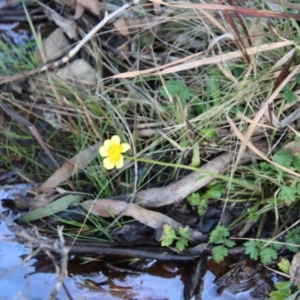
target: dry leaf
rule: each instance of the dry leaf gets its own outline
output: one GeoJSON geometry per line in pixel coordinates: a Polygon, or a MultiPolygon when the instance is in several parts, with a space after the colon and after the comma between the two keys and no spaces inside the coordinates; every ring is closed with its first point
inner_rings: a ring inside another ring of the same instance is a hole
{"type": "Polygon", "coordinates": [[[97,83],[97,71],[92,67],[83,59],[78,59],[61,68],[56,72],[59,77],[66,80],[76,81],[81,84],[94,85],[97,83]]]}
{"type": "Polygon", "coordinates": [[[97,16],[100,16],[100,2],[97,0],[53,0],[63,6],[66,5],[71,7],[75,10],[75,14],[73,17],[73,19],[77,19],[81,17],[85,9],[86,9],[92,13],[97,16]]]}
{"type": "Polygon", "coordinates": [[[49,61],[57,59],[66,54],[67,54],[69,45],[71,44],[69,42],[63,33],[61,28],[58,28],[54,31],[43,41],[42,50],[36,50],[35,52],[35,56],[39,63],[44,63],[42,64],[49,62],[49,61]],[[43,55],[40,55],[42,51],[43,55]]]}
{"type": "Polygon", "coordinates": [[[54,21],[56,25],[60,27],[67,35],[70,39],[77,39],[77,27],[76,23],[72,20],[67,19],[61,16],[56,12],[52,9],[46,5],[39,1],[38,2],[41,7],[43,7],[44,12],[47,17],[54,21]]]}
{"type": "Polygon", "coordinates": [[[48,178],[38,189],[38,193],[43,193],[47,191],[51,190],[72,176],[74,173],[84,169],[98,154],[98,150],[102,143],[99,142],[93,145],[82,151],[68,161],[68,162],[64,163],[62,167],[55,171],[53,175],[48,178]]]}
{"type": "Polygon", "coordinates": [[[97,0],[77,0],[77,5],[81,5],[86,9],[88,10],[95,15],[98,16],[100,15],[100,2],[97,0]]]}
{"type": "Polygon", "coordinates": [[[125,18],[121,18],[119,19],[115,21],[114,20],[113,26],[118,30],[120,34],[128,38],[130,38],[130,34],[128,28],[128,26],[125,21],[125,18]]]}

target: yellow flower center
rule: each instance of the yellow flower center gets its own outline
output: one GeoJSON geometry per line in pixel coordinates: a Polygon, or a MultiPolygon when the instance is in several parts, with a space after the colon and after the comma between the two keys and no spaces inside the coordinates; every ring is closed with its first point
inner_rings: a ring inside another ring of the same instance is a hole
{"type": "Polygon", "coordinates": [[[122,156],[121,152],[122,150],[122,149],[121,145],[116,144],[112,144],[107,151],[110,161],[115,163],[119,161],[122,156]]]}

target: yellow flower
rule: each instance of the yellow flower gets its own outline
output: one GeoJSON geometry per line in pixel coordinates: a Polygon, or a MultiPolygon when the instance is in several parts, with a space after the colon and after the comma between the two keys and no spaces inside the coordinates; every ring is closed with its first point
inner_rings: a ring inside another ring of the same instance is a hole
{"type": "Polygon", "coordinates": [[[126,143],[124,143],[120,144],[120,137],[116,135],[113,135],[110,140],[105,140],[103,146],[100,147],[99,150],[100,155],[105,158],[103,161],[103,167],[109,170],[114,168],[115,166],[117,169],[122,168],[122,167],[124,163],[124,159],[122,154],[130,149],[130,145],[126,143]]]}

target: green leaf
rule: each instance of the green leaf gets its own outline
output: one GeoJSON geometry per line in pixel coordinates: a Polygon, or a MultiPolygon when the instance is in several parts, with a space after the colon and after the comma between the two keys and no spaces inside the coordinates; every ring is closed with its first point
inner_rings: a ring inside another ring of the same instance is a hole
{"type": "Polygon", "coordinates": [[[161,246],[165,246],[167,247],[171,246],[174,240],[174,238],[169,237],[165,236],[162,240],[161,238],[161,246]]]}
{"type": "Polygon", "coordinates": [[[289,103],[293,103],[296,99],[297,101],[297,98],[295,94],[291,90],[288,90],[284,91],[283,98],[289,103]]]}
{"type": "Polygon", "coordinates": [[[293,158],[293,165],[298,172],[300,172],[300,153],[298,152],[296,153],[295,154],[293,158]]]}
{"type": "Polygon", "coordinates": [[[245,253],[249,255],[251,259],[256,260],[258,259],[259,249],[260,248],[262,243],[254,240],[249,240],[248,242],[244,243],[245,248],[245,253]]]}
{"type": "Polygon", "coordinates": [[[236,243],[233,241],[228,239],[228,241],[227,239],[224,243],[227,248],[233,248],[231,247],[235,246],[236,243]]]}
{"type": "Polygon", "coordinates": [[[288,292],[288,290],[290,295],[291,282],[289,281],[282,281],[284,282],[279,282],[275,284],[276,289],[281,291],[285,291],[288,292]]]}
{"type": "MultiPolygon", "coordinates": [[[[297,298],[290,297],[291,295],[291,281],[286,281],[284,282],[279,282],[275,284],[275,288],[278,290],[270,293],[270,299],[275,300],[292,300],[297,298]]],[[[294,292],[293,296],[295,294],[294,292]]]]}
{"type": "Polygon", "coordinates": [[[186,247],[188,244],[188,240],[184,239],[179,239],[176,243],[176,247],[179,251],[183,251],[186,247]]]}
{"type": "Polygon", "coordinates": [[[208,200],[204,199],[203,199],[201,200],[200,201],[200,202],[197,209],[198,209],[198,214],[201,216],[205,214],[208,206],[208,200]]]}
{"type": "Polygon", "coordinates": [[[279,192],[281,198],[283,199],[287,198],[289,200],[294,202],[296,198],[295,199],[295,194],[296,192],[294,188],[286,186],[285,186],[281,188],[280,194],[279,192]]]}
{"type": "Polygon", "coordinates": [[[287,298],[290,294],[290,292],[288,293],[285,291],[272,291],[270,294],[270,299],[273,300],[287,300],[287,298]]]}
{"type": "Polygon", "coordinates": [[[285,91],[290,90],[290,87],[288,83],[283,87],[283,89],[281,90],[285,91]]]}
{"type": "Polygon", "coordinates": [[[279,240],[274,240],[274,241],[271,245],[272,248],[277,251],[277,252],[283,248],[283,245],[282,244],[277,241],[279,240]]]}
{"type": "Polygon", "coordinates": [[[253,222],[257,222],[259,218],[260,215],[257,213],[257,209],[252,207],[252,208],[247,209],[247,211],[249,215],[249,219],[253,221],[253,222]]]}
{"type": "Polygon", "coordinates": [[[198,193],[195,193],[191,194],[191,195],[187,197],[187,199],[191,206],[198,206],[200,203],[200,195],[198,193]]]}
{"type": "Polygon", "coordinates": [[[277,264],[280,270],[287,274],[291,273],[290,272],[290,267],[291,265],[289,260],[285,258],[282,258],[278,264],[277,264]]]}
{"type": "Polygon", "coordinates": [[[260,255],[261,261],[263,264],[268,264],[273,260],[277,259],[277,252],[273,249],[269,247],[267,247],[260,251],[260,255]]]}
{"type": "Polygon", "coordinates": [[[28,222],[36,220],[53,215],[59,212],[66,210],[70,206],[78,203],[83,199],[83,195],[74,195],[70,194],[62,197],[55,201],[46,205],[46,206],[38,208],[32,211],[22,214],[18,219],[18,221],[23,222],[28,222]]]}
{"type": "Polygon", "coordinates": [[[214,259],[216,263],[218,263],[222,261],[223,261],[224,257],[226,257],[228,255],[228,251],[227,248],[221,245],[217,246],[216,246],[212,248],[212,252],[213,258],[214,259]]]}
{"type": "Polygon", "coordinates": [[[277,152],[274,157],[274,161],[279,164],[283,166],[289,167],[291,164],[292,160],[292,156],[290,152],[286,150],[281,150],[277,152]]]}
{"type": "MultiPolygon", "coordinates": [[[[298,226],[288,231],[286,237],[286,243],[289,244],[293,244],[297,245],[300,244],[300,227],[298,226]]],[[[295,253],[298,252],[299,247],[291,245],[286,245],[286,248],[290,251],[295,253]]]]}
{"type": "Polygon", "coordinates": [[[176,235],[175,230],[172,228],[173,227],[167,224],[164,224],[163,227],[163,233],[161,239],[160,237],[161,245],[162,246],[168,246],[172,245],[173,242],[176,237],[176,235]]]}
{"type": "Polygon", "coordinates": [[[219,225],[210,233],[210,237],[209,241],[212,243],[214,243],[218,244],[223,243],[230,234],[228,230],[228,229],[221,225],[219,225]]]}
{"type": "Polygon", "coordinates": [[[188,88],[184,82],[178,81],[170,81],[165,85],[161,91],[161,95],[164,97],[168,97],[168,94],[172,96],[179,96],[182,102],[185,103],[191,96],[190,92],[188,88]]]}
{"type": "Polygon", "coordinates": [[[203,196],[204,198],[209,199],[215,199],[219,200],[217,199],[221,198],[222,194],[223,193],[219,190],[214,189],[210,188],[212,189],[207,190],[205,194],[203,196]]]}
{"type": "Polygon", "coordinates": [[[204,135],[205,140],[209,140],[218,136],[218,134],[216,130],[209,128],[202,128],[200,131],[202,135],[204,135]]]}
{"type": "Polygon", "coordinates": [[[273,165],[272,165],[269,163],[265,162],[261,162],[259,165],[263,172],[264,170],[265,172],[269,171],[273,169],[273,165]]]}
{"type": "Polygon", "coordinates": [[[181,238],[188,240],[190,239],[190,235],[188,231],[189,229],[189,227],[187,226],[184,228],[180,226],[178,230],[178,234],[179,234],[181,238]]]}
{"type": "Polygon", "coordinates": [[[202,207],[203,206],[198,206],[198,210],[197,211],[199,216],[202,216],[206,213],[207,209],[202,207]]]}

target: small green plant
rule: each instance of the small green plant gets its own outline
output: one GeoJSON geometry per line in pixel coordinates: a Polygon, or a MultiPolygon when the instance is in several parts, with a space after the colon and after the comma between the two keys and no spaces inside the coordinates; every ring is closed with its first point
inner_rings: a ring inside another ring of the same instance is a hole
{"type": "Polygon", "coordinates": [[[183,227],[179,227],[177,234],[176,233],[173,227],[167,224],[163,224],[163,232],[162,236],[160,240],[161,242],[161,246],[166,246],[168,247],[172,245],[175,240],[177,240],[176,243],[176,247],[179,251],[183,251],[186,247],[188,244],[189,239],[190,241],[190,235],[188,231],[188,226],[184,228],[183,227]]]}
{"type": "Polygon", "coordinates": [[[276,259],[278,255],[277,252],[281,246],[280,244],[276,243],[269,244],[268,246],[264,246],[268,243],[268,241],[264,241],[250,240],[248,242],[244,243],[245,249],[245,253],[249,255],[251,259],[257,260],[259,257],[263,264],[267,264],[276,259]]]}
{"type": "Polygon", "coordinates": [[[248,208],[247,210],[249,218],[251,221],[256,222],[258,221],[260,215],[257,212],[257,208],[255,207],[250,207],[252,208],[248,208]]]}
{"type": "Polygon", "coordinates": [[[275,284],[276,291],[272,291],[270,294],[270,299],[273,300],[287,300],[290,295],[291,297],[291,282],[289,281],[285,282],[279,282],[275,284]]]}
{"type": "Polygon", "coordinates": [[[221,225],[219,225],[210,233],[210,237],[209,239],[210,243],[218,244],[212,248],[212,255],[214,260],[218,263],[222,261],[228,254],[228,248],[233,248],[231,247],[235,246],[235,242],[229,239],[230,234],[228,229],[221,225]]]}
{"type": "MultiPolygon", "coordinates": [[[[300,291],[300,286],[298,282],[297,287],[297,291],[292,294],[292,282],[291,280],[283,282],[279,282],[275,284],[275,288],[276,290],[271,292],[269,296],[271,300],[292,300],[296,299],[299,295],[300,291]]],[[[286,274],[291,275],[291,265],[290,261],[284,258],[277,264],[280,270],[286,274]]]]}
{"type": "MultiPolygon", "coordinates": [[[[277,243],[273,243],[269,244],[269,241],[250,240],[244,243],[245,249],[245,253],[249,255],[251,259],[257,260],[259,259],[264,264],[269,264],[272,260],[276,260],[278,256],[278,252],[283,246],[283,244],[277,243]]],[[[291,252],[295,253],[299,251],[299,247],[295,245],[300,245],[300,225],[288,231],[286,235],[285,242],[286,243],[285,247],[291,252]]]]}
{"type": "Polygon", "coordinates": [[[220,199],[222,195],[223,190],[223,186],[218,184],[216,184],[212,186],[202,195],[198,193],[194,193],[190,195],[187,199],[190,205],[196,207],[199,215],[201,216],[205,214],[208,206],[208,203],[209,199],[220,199]]]}
{"type": "MultiPolygon", "coordinates": [[[[270,199],[269,203],[274,207],[283,204],[289,205],[294,202],[300,194],[300,183],[298,179],[294,179],[289,176],[286,172],[269,163],[263,162],[260,165],[261,170],[267,175],[274,178],[274,183],[278,186],[279,190],[276,199],[270,199]]],[[[279,164],[291,170],[296,172],[300,172],[300,153],[295,153],[293,155],[291,151],[283,150],[279,150],[274,156],[274,161],[279,164]]]]}
{"type": "Polygon", "coordinates": [[[284,100],[285,100],[289,103],[293,103],[293,102],[298,99],[297,98],[293,91],[291,89],[289,85],[288,83],[283,89],[283,96],[284,100]]]}
{"type": "Polygon", "coordinates": [[[297,226],[287,232],[286,237],[286,244],[287,242],[286,248],[290,251],[294,253],[298,252],[299,251],[299,247],[297,246],[295,246],[300,244],[300,226],[297,226]],[[293,244],[295,244],[294,245],[290,245],[293,244]]]}
{"type": "Polygon", "coordinates": [[[197,209],[197,211],[200,216],[204,215],[207,209],[208,205],[208,199],[202,198],[201,200],[201,197],[199,193],[192,193],[187,199],[190,205],[196,207],[197,209]]]}
{"type": "Polygon", "coordinates": [[[189,89],[185,83],[181,81],[170,81],[162,88],[161,93],[162,96],[167,98],[169,95],[172,96],[179,96],[180,99],[183,104],[192,96],[189,89]]]}

